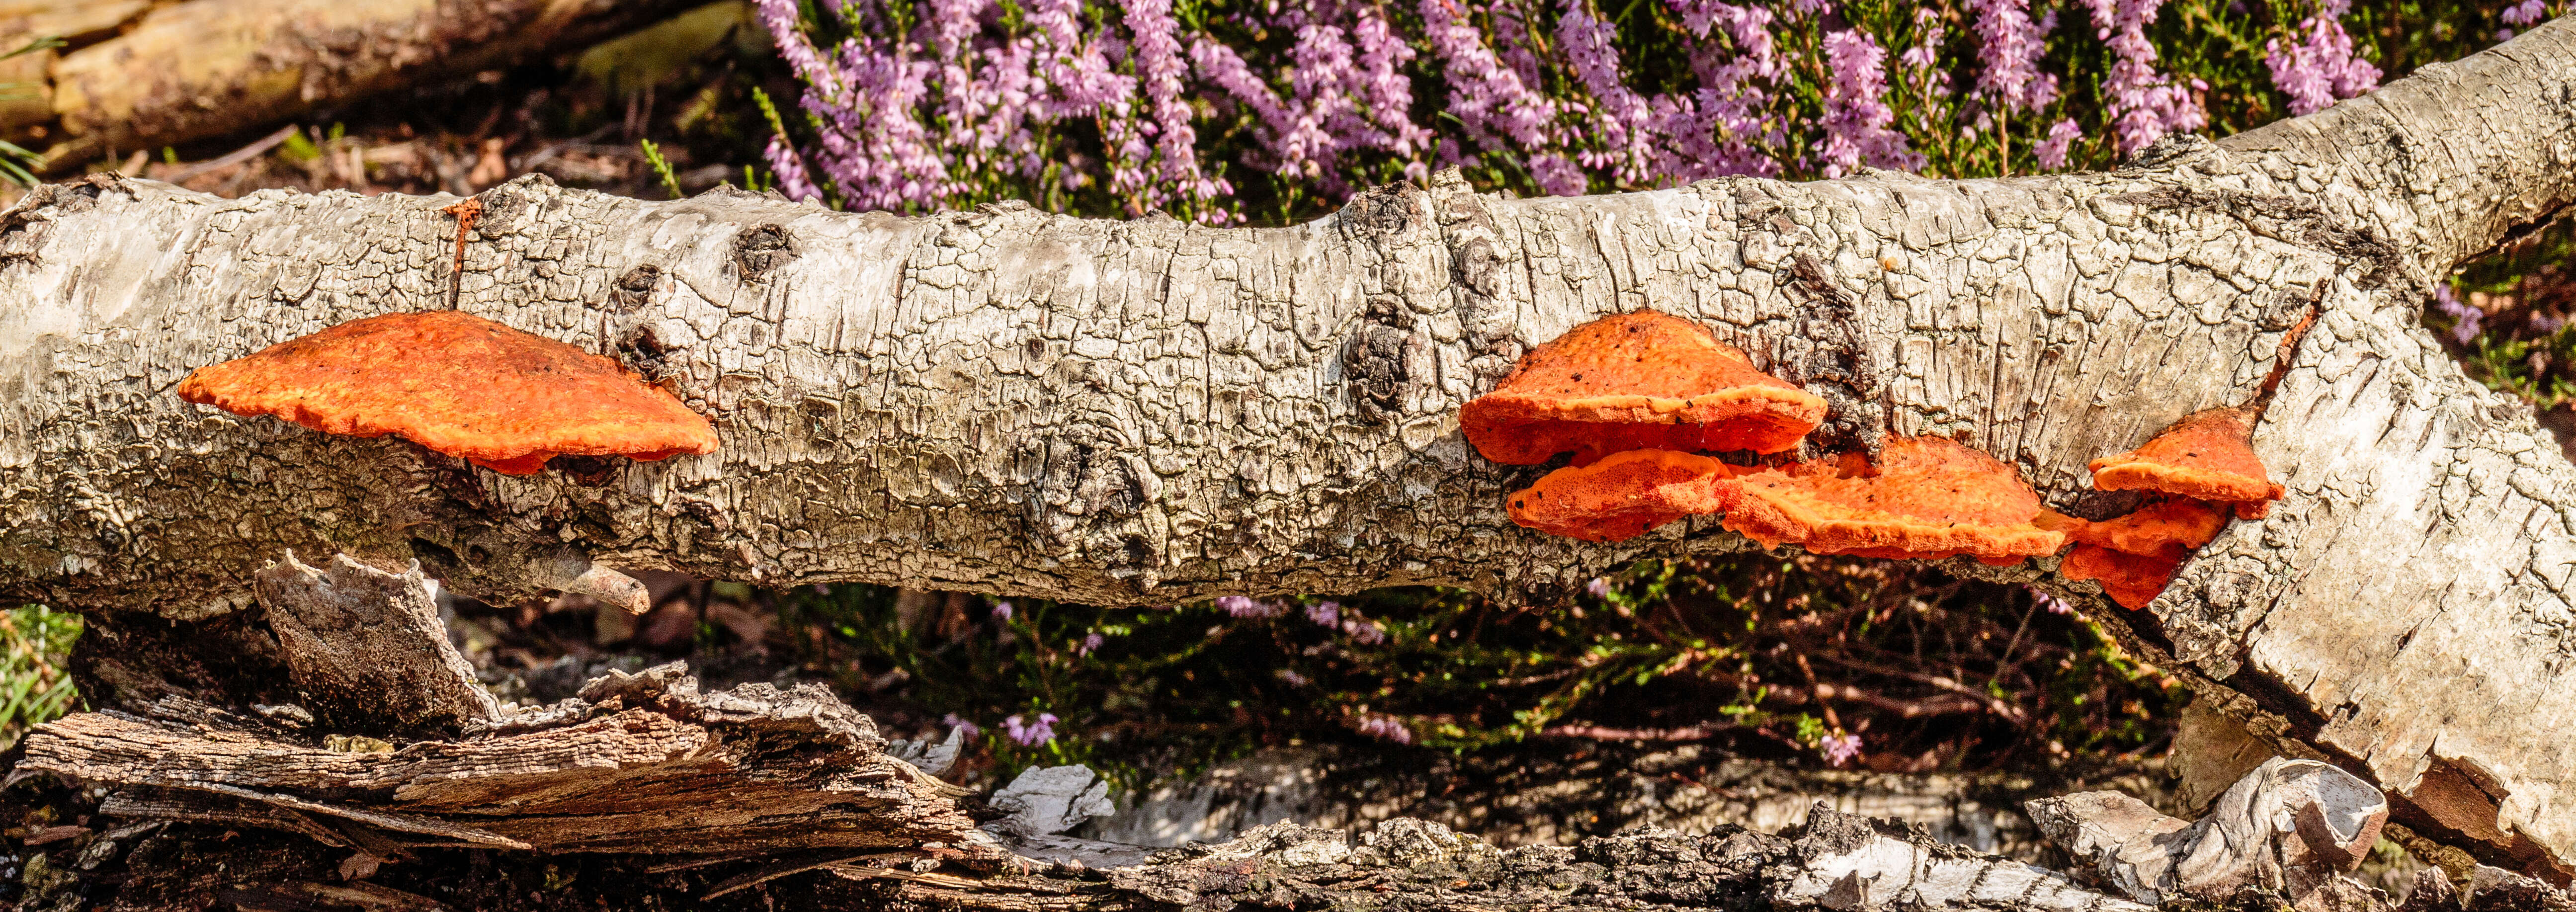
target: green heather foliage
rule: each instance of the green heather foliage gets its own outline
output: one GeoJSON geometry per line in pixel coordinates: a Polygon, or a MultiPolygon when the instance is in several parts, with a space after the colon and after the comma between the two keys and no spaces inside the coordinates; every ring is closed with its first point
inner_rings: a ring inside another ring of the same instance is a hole
{"type": "Polygon", "coordinates": [[[34,605],[0,613],[0,696],[5,696],[5,703],[0,703],[0,748],[14,743],[34,726],[58,718],[71,710],[79,697],[64,666],[72,644],[83,630],[79,616],[34,605]]]}

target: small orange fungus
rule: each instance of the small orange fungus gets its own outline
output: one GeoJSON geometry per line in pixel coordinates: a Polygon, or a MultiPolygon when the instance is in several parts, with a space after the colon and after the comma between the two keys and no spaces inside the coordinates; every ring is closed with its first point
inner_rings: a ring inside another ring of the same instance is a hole
{"type": "Polygon", "coordinates": [[[1550,533],[1592,541],[1620,542],[1688,515],[1724,511],[1735,490],[1725,465],[1711,458],[1672,451],[1647,449],[1619,452],[1586,466],[1572,466],[1552,471],[1530,488],[1512,494],[1507,502],[1510,515],[1517,524],[1550,533]]]}
{"type": "Polygon", "coordinates": [[[623,455],[646,461],[714,451],[718,441],[712,425],[660,388],[650,386],[613,360],[458,311],[387,314],[343,323],[236,360],[195,370],[178,387],[180,398],[244,415],[272,415],[325,433],[369,437],[395,433],[442,454],[460,457],[505,474],[533,474],[555,455],[623,455]]]}
{"type": "Polygon", "coordinates": [[[2145,607],[2169,584],[2180,563],[2189,555],[2180,545],[2169,546],[2162,552],[2152,555],[2128,554],[2095,544],[2078,544],[2061,563],[2060,574],[2073,581],[2096,580],[2117,604],[2133,610],[2145,607]]]}
{"type": "Polygon", "coordinates": [[[2062,517],[2041,526],[2065,532],[2070,540],[2080,543],[2097,545],[2130,555],[2149,556],[2164,554],[2175,547],[2193,551],[2213,540],[2228,520],[2226,506],[2185,498],[2156,500],[2127,515],[2098,522],[2062,517]]]}
{"type": "Polygon", "coordinates": [[[1728,513],[1724,525],[1769,547],[1795,542],[1813,553],[1932,559],[1966,554],[1992,564],[2009,564],[2058,551],[2066,536],[2034,525],[2043,509],[2038,497],[2011,467],[1950,439],[1890,437],[1874,466],[1856,456],[1738,474],[1743,497],[1728,513]]]}
{"type": "Polygon", "coordinates": [[[1575,464],[1587,464],[1609,453],[1636,450],[1780,452],[1794,447],[1826,414],[1825,400],[1755,369],[1744,352],[1721,342],[1699,324],[1647,309],[1604,318],[1583,325],[1530,352],[1496,390],[1465,405],[1460,418],[1465,437],[1488,459],[1503,464],[1536,465],[1561,452],[1575,452],[1575,464]]]}
{"type": "Polygon", "coordinates": [[[2251,435],[2260,410],[2250,406],[2206,410],[2190,415],[2132,451],[2091,461],[2095,488],[2103,490],[2148,490],[2209,501],[2252,503],[2258,512],[2264,503],[2284,496],[2283,486],[2270,482],[2265,466],[2252,450],[2251,435]]]}

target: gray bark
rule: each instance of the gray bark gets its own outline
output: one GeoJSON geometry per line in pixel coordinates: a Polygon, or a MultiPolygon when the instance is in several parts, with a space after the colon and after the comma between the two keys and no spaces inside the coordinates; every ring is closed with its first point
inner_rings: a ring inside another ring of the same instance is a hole
{"type": "MultiPolygon", "coordinates": [[[[2576,183],[2576,23],[2562,21],[2352,103],[2217,143],[2171,139],[2116,173],[1959,182],[1877,173],[1808,185],[1739,178],[1607,197],[1508,201],[1474,194],[1453,175],[1363,194],[1334,217],[1290,228],[1215,230],[1157,217],[1123,223],[1057,218],[1014,204],[924,218],[840,214],[739,193],[652,204],[520,181],[489,191],[466,252],[463,309],[629,359],[718,423],[723,450],[659,463],[575,462],[531,478],[493,476],[395,439],[340,439],[185,405],[166,392],[187,371],[358,316],[443,305],[454,226],[440,198],[269,193],[225,201],[146,182],[100,179],[42,190],[1,222],[0,406],[0,593],[127,619],[139,612],[215,624],[249,602],[240,556],[287,549],[421,563],[458,590],[500,600],[574,586],[588,560],[782,584],[858,580],[1124,604],[1433,582],[1544,596],[1640,557],[1749,548],[1705,517],[1614,546],[1547,537],[1510,525],[1501,498],[1540,472],[1482,462],[1457,435],[1455,413],[1532,346],[1603,313],[1649,306],[1707,322],[1769,369],[1835,404],[1824,446],[1866,445],[1887,433],[1951,435],[2018,466],[2054,507],[2097,517],[2120,504],[2086,489],[2085,461],[2131,448],[2183,414],[2272,394],[2254,444],[2290,494],[2266,520],[2231,525],[2133,625],[2133,643],[2289,750],[2324,756],[2392,793],[2392,821],[2503,866],[2563,878],[2576,850],[2576,611],[2565,594],[2576,565],[2576,475],[2524,406],[2471,383],[2416,324],[2432,277],[2563,206],[2576,183]]],[[[2046,560],[2002,574],[2058,586],[2046,560]]]]}

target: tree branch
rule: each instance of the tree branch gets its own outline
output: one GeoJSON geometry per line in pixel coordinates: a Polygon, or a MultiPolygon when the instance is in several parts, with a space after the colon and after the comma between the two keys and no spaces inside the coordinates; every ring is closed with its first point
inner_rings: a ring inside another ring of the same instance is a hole
{"type": "MultiPolygon", "coordinates": [[[[2290,493],[2267,518],[2226,528],[2133,623],[2129,642],[2274,738],[2306,744],[2396,796],[2391,820],[2522,870],[2562,877],[2576,850],[2576,612],[2565,594],[2576,563],[2576,475],[2524,406],[2471,383],[2416,325],[2428,275],[2564,199],[2555,99],[2576,89],[2576,26],[2559,22],[2484,55],[2248,140],[2172,147],[2116,174],[1944,182],[1887,174],[1803,185],[1740,178],[1616,196],[1510,201],[1475,195],[1453,174],[1363,194],[1334,216],[1302,227],[1217,230],[1157,217],[1119,224],[1050,216],[1014,204],[920,218],[840,214],[734,192],[649,204],[520,181],[486,192],[466,249],[461,308],[629,360],[716,422],[724,447],[711,457],[574,465],[524,479],[484,473],[394,438],[345,439],[199,409],[167,393],[187,371],[356,317],[443,304],[454,226],[443,198],[265,193],[232,202],[114,177],[43,189],[0,225],[0,388],[0,594],[82,609],[139,656],[192,654],[127,611],[221,628],[250,598],[239,554],[344,551],[501,601],[601,580],[592,562],[783,584],[856,580],[1127,604],[1436,582],[1545,598],[1640,557],[1749,548],[1705,517],[1618,545],[1546,537],[1510,524],[1502,497],[1542,472],[1477,459],[1456,432],[1456,409],[1508,371],[1521,351],[1601,314],[1649,306],[1699,320],[1834,407],[1820,444],[1864,448],[1888,434],[1946,434],[2017,465],[2054,507],[2097,519],[2125,505],[2088,488],[2085,462],[2132,447],[2187,413],[2272,395],[2254,445],[2290,493]],[[2438,157],[2423,150],[2499,143],[2472,109],[2546,150],[2438,157]],[[2348,125],[2385,108],[2406,143],[2348,125]]],[[[2047,560],[1990,574],[2070,590],[2047,560]]]]}

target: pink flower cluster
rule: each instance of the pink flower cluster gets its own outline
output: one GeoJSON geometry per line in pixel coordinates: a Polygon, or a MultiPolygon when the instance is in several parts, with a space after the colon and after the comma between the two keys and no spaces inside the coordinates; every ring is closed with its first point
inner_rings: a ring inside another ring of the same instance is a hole
{"type": "MultiPolygon", "coordinates": [[[[1368,184],[1454,164],[1555,195],[1671,186],[1724,175],[1849,174],[1864,168],[1923,169],[1936,151],[1952,163],[2005,162],[2022,149],[2048,169],[2069,167],[2086,133],[2051,56],[2067,46],[2060,13],[2084,16],[2110,54],[2100,88],[2100,144],[2127,155],[2170,133],[2206,127],[2205,82],[2163,70],[2151,35],[2165,0],[2084,0],[2034,5],[2033,0],[1961,0],[1954,20],[1925,5],[1908,17],[1850,17],[1828,0],[1660,0],[1660,9],[1583,0],[1478,3],[1471,0],[1317,0],[1204,7],[1154,0],[841,0],[808,22],[800,0],[755,0],[783,58],[805,83],[798,146],[780,136],[766,150],[780,189],[795,198],[836,197],[847,209],[932,210],[1008,195],[1108,201],[1132,215],[1162,208],[1216,224],[1244,217],[1237,184],[1262,181],[1290,199],[1338,200],[1368,184]],[[1620,43],[1644,22],[1678,23],[1676,60],[1630,60],[1620,43]],[[1950,22],[1966,27],[1973,59],[1950,61],[1950,22]],[[2005,156],[1961,157],[1961,142],[1999,144],[2005,156]]],[[[2351,0],[2316,0],[2315,10],[2266,46],[2266,65],[2295,113],[2312,111],[2374,87],[2380,75],[2340,24],[2351,0]]],[[[2506,24],[2529,24],[2547,13],[2546,0],[2526,0],[2499,13],[2506,24]]]]}
{"type": "Polygon", "coordinates": [[[2206,113],[2195,93],[2208,91],[2207,83],[2197,79],[2182,83],[2154,68],[2159,56],[2144,31],[2160,9],[2163,0],[2084,0],[2093,18],[2098,37],[2108,43],[2116,57],[2104,86],[2115,145],[2124,156],[2172,132],[2196,130],[2207,125],[2206,113]]]}
{"type": "Polygon", "coordinates": [[[2267,41],[2265,62],[2276,87],[2289,97],[2289,111],[2298,116],[2324,109],[2340,99],[2355,97],[2376,87],[2382,72],[2373,64],[2356,56],[2354,44],[2339,22],[2350,0],[2323,0],[2317,13],[2300,22],[2294,42],[2286,43],[2277,38],[2267,41]]]}
{"type": "Polygon", "coordinates": [[[1016,714],[1005,719],[1003,725],[1006,737],[1024,747],[1034,747],[1050,742],[1056,737],[1052,726],[1061,719],[1053,713],[1038,713],[1033,721],[1024,721],[1024,715],[1016,714]]]}

